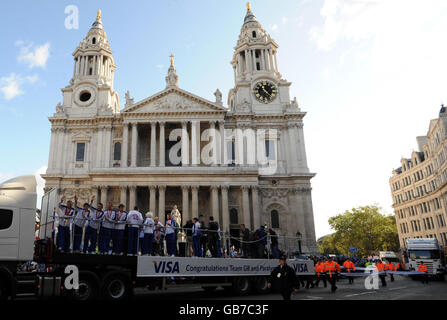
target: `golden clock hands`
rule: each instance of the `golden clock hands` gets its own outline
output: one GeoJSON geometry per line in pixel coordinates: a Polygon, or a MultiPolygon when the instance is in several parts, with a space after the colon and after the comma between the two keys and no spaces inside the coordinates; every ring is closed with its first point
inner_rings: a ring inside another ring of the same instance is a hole
{"type": "Polygon", "coordinates": [[[270,97],[271,97],[271,94],[270,94],[266,91],[264,86],[262,86],[263,91],[270,97]]]}

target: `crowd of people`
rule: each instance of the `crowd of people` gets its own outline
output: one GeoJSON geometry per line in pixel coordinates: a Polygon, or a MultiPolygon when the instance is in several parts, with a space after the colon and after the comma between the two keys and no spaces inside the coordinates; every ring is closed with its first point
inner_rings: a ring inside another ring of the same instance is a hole
{"type": "Polygon", "coordinates": [[[280,254],[278,236],[273,229],[262,226],[252,232],[243,223],[240,227],[240,233],[239,237],[224,236],[218,222],[211,216],[207,223],[202,215],[186,222],[182,227],[171,213],[166,215],[165,224],[150,211],[145,216],[135,207],[129,212],[125,211],[125,206],[121,203],[116,210],[110,200],[105,208],[102,203],[98,203],[97,207],[93,207],[94,195],[89,203],[83,203],[82,208],[78,206],[77,195],[73,201],[69,200],[64,204],[66,198],[62,197],[57,211],[55,207],[54,217],[58,220],[56,244],[60,252],[67,252],[93,254],[132,255],[157,255],[206,257],[263,258],[279,258],[280,254]],[[181,250],[180,242],[186,244],[181,250]],[[180,241],[182,234],[185,238],[180,241]]]}

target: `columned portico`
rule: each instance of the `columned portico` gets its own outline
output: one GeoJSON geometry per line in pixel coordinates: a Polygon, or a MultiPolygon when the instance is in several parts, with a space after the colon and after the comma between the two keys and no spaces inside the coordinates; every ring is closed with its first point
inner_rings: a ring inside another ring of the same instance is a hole
{"type": "Polygon", "coordinates": [[[295,236],[298,230],[309,240],[308,247],[315,247],[310,180],[314,175],[308,171],[303,130],[303,119],[306,114],[290,95],[291,83],[281,77],[276,60],[278,46],[262,28],[250,8],[247,12],[233,55],[232,66],[235,73],[234,86],[228,93],[228,106],[224,106],[220,89],[214,92],[215,100],[211,101],[180,88],[173,59],[166,78],[166,88],[137,102],[126,92],[124,108],[120,107],[120,97],[113,88],[115,64],[100,16],[74,54],[73,78],[63,90],[62,100],[51,119],[52,133],[47,173],[44,177],[48,188],[59,188],[69,200],[76,194],[84,201],[93,195],[106,206],[108,201],[113,201],[115,207],[122,202],[130,212],[137,205],[143,214],[149,210],[164,223],[166,214],[175,204],[181,209],[183,223],[202,214],[205,222],[212,215],[224,231],[237,233],[237,225],[243,223],[252,231],[265,222],[282,236],[295,236]],[[279,165],[269,173],[259,161],[268,158],[268,164],[279,165]],[[280,134],[270,133],[271,129],[281,131],[280,134]],[[268,137],[262,134],[263,130],[269,131],[268,137]]]}

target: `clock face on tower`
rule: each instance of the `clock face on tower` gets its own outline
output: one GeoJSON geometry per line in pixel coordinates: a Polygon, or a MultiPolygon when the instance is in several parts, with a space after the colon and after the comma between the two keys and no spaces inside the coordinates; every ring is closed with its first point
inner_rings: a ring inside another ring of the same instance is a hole
{"type": "Polygon", "coordinates": [[[266,81],[261,81],[257,83],[256,82],[255,88],[254,86],[253,92],[257,100],[263,103],[267,104],[271,102],[275,99],[276,96],[278,91],[276,87],[273,83],[266,81]]]}

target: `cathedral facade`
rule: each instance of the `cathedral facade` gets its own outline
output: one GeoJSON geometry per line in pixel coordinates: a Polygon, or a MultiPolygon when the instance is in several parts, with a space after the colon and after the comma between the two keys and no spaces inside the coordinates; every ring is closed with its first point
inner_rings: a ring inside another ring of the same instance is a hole
{"type": "Polygon", "coordinates": [[[215,91],[215,101],[210,101],[180,88],[172,55],[164,90],[137,102],[126,92],[125,106],[121,108],[118,94],[114,89],[115,62],[103,25],[100,12],[87,35],[73,53],[74,59],[73,76],[68,86],[62,89],[63,101],[56,106],[56,112],[49,119],[51,126],[50,152],[47,172],[43,175],[47,189],[56,188],[70,200],[76,194],[82,204],[95,195],[98,202],[112,201],[116,207],[122,202],[128,209],[137,206],[142,213],[151,211],[163,221],[174,205],[180,210],[183,222],[203,214],[205,222],[212,215],[219,223],[222,230],[234,236],[239,236],[240,223],[254,230],[265,224],[277,231],[281,237],[280,246],[311,253],[317,252],[311,194],[311,178],[315,175],[308,170],[303,131],[303,119],[306,114],[289,95],[291,83],[281,78],[276,56],[279,45],[265,32],[249,6],[235,47],[232,62],[235,84],[229,93],[227,107],[223,104],[221,91],[215,91]]]}

